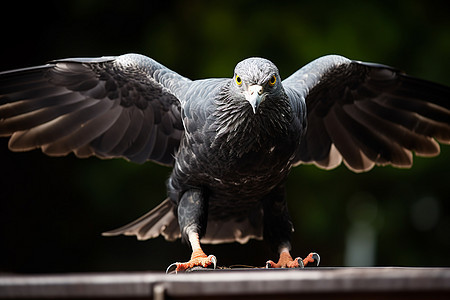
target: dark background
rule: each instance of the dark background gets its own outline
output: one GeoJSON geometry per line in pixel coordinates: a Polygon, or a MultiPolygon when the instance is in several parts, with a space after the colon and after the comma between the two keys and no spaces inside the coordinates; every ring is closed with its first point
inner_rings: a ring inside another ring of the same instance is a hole
{"type": "MultiPolygon", "coordinates": [[[[41,64],[56,58],[113,55],[135,52],[147,55],[185,76],[194,79],[209,77],[231,77],[236,62],[251,56],[261,56],[272,60],[285,78],[311,60],[326,54],[336,53],[355,59],[392,65],[415,76],[450,85],[450,20],[446,1],[299,1],[295,2],[271,1],[172,1],[104,1],[16,1],[3,8],[0,20],[0,71],[41,64]]],[[[7,148],[7,138],[0,140],[0,272],[54,272],[164,270],[171,262],[188,260],[190,249],[180,242],[167,243],[162,238],[141,242],[132,237],[102,237],[100,233],[122,225],[137,218],[165,198],[165,181],[171,170],[151,163],[138,165],[121,160],[77,159],[73,155],[63,158],[49,158],[39,151],[12,153],[7,148]]],[[[324,171],[312,166],[300,166],[292,171],[288,184],[288,200],[296,231],[293,237],[293,255],[304,256],[312,250],[320,252],[323,266],[361,265],[396,266],[450,266],[450,146],[443,146],[441,155],[435,159],[415,158],[414,168],[407,170],[379,167],[367,173],[354,174],[343,166],[331,171],[324,171]],[[369,258],[357,261],[351,259],[360,254],[369,258]],[[354,244],[360,245],[355,254],[351,250],[354,244]]],[[[217,255],[220,265],[245,264],[262,266],[267,259],[276,259],[263,242],[253,241],[246,245],[231,244],[205,247],[206,253],[217,255]]]]}

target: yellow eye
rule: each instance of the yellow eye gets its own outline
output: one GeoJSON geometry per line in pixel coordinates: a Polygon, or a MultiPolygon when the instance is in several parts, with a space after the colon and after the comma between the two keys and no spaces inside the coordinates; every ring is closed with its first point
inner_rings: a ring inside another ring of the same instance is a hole
{"type": "Polygon", "coordinates": [[[240,86],[242,84],[242,80],[240,76],[236,75],[235,77],[235,81],[238,86],[240,86]]]}
{"type": "Polygon", "coordinates": [[[277,80],[275,75],[274,75],[270,78],[269,83],[271,86],[274,86],[277,80]]]}

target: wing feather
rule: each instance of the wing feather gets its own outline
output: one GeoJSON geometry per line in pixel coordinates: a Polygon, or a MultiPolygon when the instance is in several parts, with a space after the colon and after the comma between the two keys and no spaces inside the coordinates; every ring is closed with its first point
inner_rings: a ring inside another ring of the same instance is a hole
{"type": "MultiPolygon", "coordinates": [[[[126,110],[127,116],[129,120],[129,125],[124,133],[123,137],[117,145],[112,149],[110,153],[114,156],[118,156],[122,153],[126,155],[131,153],[127,153],[132,146],[140,132],[140,128],[141,128],[144,121],[144,117],[142,111],[136,107],[131,107],[126,110]]],[[[134,154],[132,151],[131,154],[134,154]]]]}
{"type": "Polygon", "coordinates": [[[423,135],[407,129],[408,127],[403,127],[401,121],[405,116],[401,114],[397,114],[396,117],[383,117],[383,107],[381,107],[375,102],[364,102],[360,101],[346,110],[354,109],[355,107],[360,108],[358,112],[353,113],[354,116],[360,120],[360,122],[364,123],[374,131],[379,130],[383,132],[387,137],[393,141],[399,141],[398,143],[405,146],[405,148],[413,151],[418,155],[424,156],[431,155],[431,156],[439,154],[439,146],[434,139],[429,136],[423,135]]]}
{"type": "Polygon", "coordinates": [[[119,105],[118,109],[120,109],[120,113],[117,119],[108,130],[107,130],[101,135],[91,142],[92,147],[96,149],[100,153],[112,153],[112,151],[120,142],[124,137],[129,126],[130,126],[131,120],[129,114],[130,109],[126,109],[119,105]]]}
{"type": "Polygon", "coordinates": [[[114,102],[105,102],[98,100],[92,100],[83,102],[85,104],[83,108],[73,111],[67,114],[61,115],[50,121],[21,132],[17,132],[20,134],[13,134],[10,140],[9,145],[12,150],[23,151],[32,149],[58,141],[61,138],[71,134],[79,128],[85,123],[110,109],[114,102]]]}
{"type": "Polygon", "coordinates": [[[108,110],[104,113],[84,123],[82,127],[77,128],[77,130],[71,134],[67,135],[55,142],[42,146],[42,149],[45,154],[56,156],[66,155],[73,151],[73,149],[78,149],[84,145],[89,144],[94,139],[102,134],[111,127],[118,118],[121,112],[120,106],[116,106],[113,108],[108,110]]]}
{"type": "Polygon", "coordinates": [[[300,95],[290,100],[291,102],[306,102],[308,128],[297,151],[295,164],[306,163],[313,163],[322,168],[329,169],[337,166],[343,161],[351,170],[358,172],[370,170],[373,166],[390,164],[397,167],[410,167],[412,163],[412,152],[421,156],[435,156],[440,151],[438,142],[450,144],[450,88],[442,85],[412,77],[388,66],[352,61],[341,56],[331,55],[317,59],[299,70],[283,82],[286,89],[294,91],[289,95],[300,95]]]}
{"type": "Polygon", "coordinates": [[[353,170],[357,170],[361,166],[363,170],[367,169],[372,168],[374,164],[364,155],[361,150],[356,143],[354,138],[347,129],[342,121],[341,121],[334,110],[329,114],[328,114],[324,121],[326,130],[332,139],[337,150],[346,158],[345,162],[348,167],[353,170]]]}
{"type": "Polygon", "coordinates": [[[9,145],[12,150],[23,151],[40,148],[49,155],[65,155],[72,152],[82,157],[93,155],[105,158],[122,157],[141,163],[150,160],[170,166],[184,130],[180,114],[181,106],[179,97],[183,97],[190,81],[147,57],[135,54],[127,54],[116,57],[66,59],[53,61],[46,65],[4,72],[0,73],[0,136],[11,136],[9,145]]]}

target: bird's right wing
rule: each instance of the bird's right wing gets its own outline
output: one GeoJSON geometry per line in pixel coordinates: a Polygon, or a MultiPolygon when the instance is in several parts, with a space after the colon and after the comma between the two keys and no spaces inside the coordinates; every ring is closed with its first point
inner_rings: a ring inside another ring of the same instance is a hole
{"type": "Polygon", "coordinates": [[[46,65],[4,72],[0,73],[0,136],[11,136],[9,146],[12,151],[26,151],[40,147],[44,153],[54,156],[61,156],[73,152],[79,157],[85,157],[93,155],[103,158],[123,157],[132,161],[140,163],[150,160],[166,165],[172,165],[174,153],[178,147],[184,130],[180,114],[180,101],[176,96],[190,80],[183,77],[145,56],[134,54],[128,54],[116,57],[86,58],[56,60],[46,65]]]}

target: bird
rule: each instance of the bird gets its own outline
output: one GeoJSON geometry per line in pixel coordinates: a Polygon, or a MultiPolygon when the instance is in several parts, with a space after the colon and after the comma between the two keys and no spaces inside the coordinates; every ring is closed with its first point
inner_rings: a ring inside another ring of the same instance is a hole
{"type": "Polygon", "coordinates": [[[143,240],[162,236],[170,242],[180,238],[191,246],[192,253],[189,261],[172,263],[167,270],[179,272],[198,267],[216,267],[217,258],[204,252],[201,244],[236,242],[245,243],[251,239],[265,239],[278,256],[278,261],[267,260],[266,268],[301,268],[308,264],[319,264],[320,256],[312,251],[305,259],[292,257],[291,235],[294,230],[285,199],[286,179],[293,167],[309,163],[328,171],[342,164],[354,172],[367,172],[376,165],[409,168],[413,163],[413,153],[418,156],[437,156],[440,151],[440,144],[450,144],[450,87],[411,76],[391,66],[354,60],[333,54],[320,57],[300,68],[284,80],[275,64],[265,58],[251,57],[237,63],[231,77],[190,80],[147,56],[131,53],[117,56],[60,59],[38,66],[0,72],[0,137],[9,138],[8,146],[11,151],[27,151],[39,148],[49,156],[64,156],[72,153],[81,158],[95,156],[103,159],[122,158],[140,164],[150,161],[173,168],[167,183],[167,198],[155,208],[131,223],[105,233],[106,236],[131,235],[143,240]]]}

